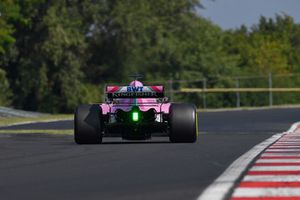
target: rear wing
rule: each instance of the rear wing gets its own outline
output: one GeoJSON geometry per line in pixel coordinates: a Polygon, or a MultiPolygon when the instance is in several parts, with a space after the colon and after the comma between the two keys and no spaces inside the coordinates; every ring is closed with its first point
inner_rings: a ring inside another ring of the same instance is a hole
{"type": "Polygon", "coordinates": [[[164,96],[164,87],[162,86],[107,86],[106,89],[106,93],[108,98],[112,99],[117,98],[163,98],[164,96]]]}

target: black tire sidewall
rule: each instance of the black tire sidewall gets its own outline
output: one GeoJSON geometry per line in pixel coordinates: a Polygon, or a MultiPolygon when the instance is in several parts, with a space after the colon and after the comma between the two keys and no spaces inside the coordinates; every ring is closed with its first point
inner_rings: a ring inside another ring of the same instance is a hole
{"type": "Polygon", "coordinates": [[[197,119],[197,114],[195,105],[191,104],[187,104],[181,103],[183,104],[171,104],[170,110],[169,121],[169,128],[170,140],[171,142],[180,143],[180,142],[187,143],[192,143],[196,141],[197,139],[197,128],[198,124],[197,119]]]}
{"type": "Polygon", "coordinates": [[[97,104],[84,104],[77,107],[74,116],[74,139],[77,144],[94,144],[101,143],[102,141],[102,133],[103,127],[102,116],[102,112],[101,107],[97,104]]]}

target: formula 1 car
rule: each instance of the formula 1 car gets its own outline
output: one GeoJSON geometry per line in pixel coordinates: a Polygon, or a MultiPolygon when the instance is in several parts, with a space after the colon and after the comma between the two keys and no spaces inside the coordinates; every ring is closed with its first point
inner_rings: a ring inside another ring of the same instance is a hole
{"type": "Polygon", "coordinates": [[[165,136],[169,137],[170,141],[176,143],[192,143],[196,141],[198,132],[198,125],[196,108],[194,104],[180,103],[170,103],[167,97],[164,96],[164,86],[144,86],[139,80],[134,80],[127,86],[106,86],[106,102],[99,104],[87,104],[78,106],[75,112],[74,119],[74,139],[77,144],[92,144],[101,143],[103,137],[121,137],[127,140],[143,140],[150,139],[153,134],[160,133],[165,136]]]}

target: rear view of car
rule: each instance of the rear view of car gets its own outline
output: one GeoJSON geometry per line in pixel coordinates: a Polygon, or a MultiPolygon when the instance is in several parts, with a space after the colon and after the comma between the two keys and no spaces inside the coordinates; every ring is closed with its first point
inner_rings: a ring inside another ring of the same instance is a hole
{"type": "Polygon", "coordinates": [[[161,136],[169,137],[171,142],[183,142],[190,143],[195,142],[197,138],[198,128],[196,107],[192,104],[178,103],[171,103],[164,95],[164,86],[144,86],[142,82],[134,80],[127,86],[106,86],[106,102],[99,104],[88,104],[78,106],[75,112],[74,119],[74,134],[75,142],[79,144],[93,144],[102,142],[103,137],[120,137],[127,140],[145,140],[150,139],[155,134],[160,133],[161,136]]]}

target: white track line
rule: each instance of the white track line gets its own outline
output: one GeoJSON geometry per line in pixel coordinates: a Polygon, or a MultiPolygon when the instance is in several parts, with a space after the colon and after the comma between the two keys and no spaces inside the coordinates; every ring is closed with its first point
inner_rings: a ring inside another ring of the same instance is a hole
{"type": "Polygon", "coordinates": [[[298,149],[269,149],[264,152],[299,152],[300,154],[300,150],[298,149]]]}
{"type": "Polygon", "coordinates": [[[294,123],[286,133],[293,133],[291,134],[295,133],[296,130],[300,123],[298,122],[296,123],[294,123]]]}
{"type": "Polygon", "coordinates": [[[300,182],[300,175],[257,175],[253,176],[251,175],[246,175],[243,179],[243,181],[252,182],[300,182]]]}
{"type": "Polygon", "coordinates": [[[12,126],[25,125],[29,124],[44,123],[53,122],[62,121],[69,120],[73,120],[73,118],[65,118],[63,119],[56,119],[44,120],[38,121],[40,120],[35,120],[23,122],[19,122],[6,125],[1,125],[0,128],[10,127],[12,126]]]}
{"type": "Polygon", "coordinates": [[[220,200],[224,199],[227,194],[228,194],[230,190],[234,185],[234,184],[254,158],[258,156],[262,151],[277,140],[283,135],[281,134],[277,134],[257,145],[233,162],[221,175],[206,189],[203,192],[198,198],[197,200],[220,200]]]}
{"type": "Polygon", "coordinates": [[[252,167],[249,171],[298,171],[300,170],[300,166],[256,166],[252,167]]]}
{"type": "Polygon", "coordinates": [[[297,133],[297,135],[291,135],[296,133],[291,133],[291,134],[286,136],[283,140],[286,139],[298,139],[299,141],[300,137],[297,133]]]}
{"type": "Polygon", "coordinates": [[[299,145],[300,141],[298,140],[291,139],[287,140],[282,140],[277,142],[280,144],[285,144],[294,143],[298,143],[299,145]]]}
{"type": "Polygon", "coordinates": [[[233,197],[279,197],[277,196],[283,197],[300,196],[300,189],[298,188],[283,188],[277,187],[279,188],[237,188],[233,194],[233,197]]]}
{"type": "Polygon", "coordinates": [[[300,146],[292,146],[288,145],[284,146],[278,145],[273,145],[268,148],[270,149],[289,149],[293,148],[300,149],[300,146]]]}
{"type": "Polygon", "coordinates": [[[277,145],[282,144],[286,145],[291,144],[295,144],[299,145],[300,143],[300,142],[294,141],[279,141],[275,144],[277,145]]]}
{"type": "Polygon", "coordinates": [[[255,162],[258,163],[300,163],[300,159],[259,159],[255,162]]]}
{"type": "Polygon", "coordinates": [[[262,156],[264,157],[279,156],[285,157],[292,156],[300,156],[300,153],[291,152],[287,153],[273,153],[275,152],[272,153],[268,152],[270,153],[266,152],[268,153],[263,153],[262,156]]]}
{"type": "MultiPolygon", "coordinates": [[[[284,135],[295,131],[300,123],[294,123],[287,132],[276,134],[271,137],[263,142],[257,145],[237,159],[210,185],[201,193],[197,200],[221,200],[225,199],[226,195],[228,195],[230,191],[234,186],[238,179],[247,168],[254,159],[264,150],[273,143],[279,139],[284,135]]],[[[270,153],[267,153],[267,156],[270,156],[270,153]]],[[[278,156],[279,152],[274,155],[278,156]]],[[[298,191],[300,192],[299,188],[298,191]]],[[[294,155],[296,154],[291,154],[294,155]]]]}

